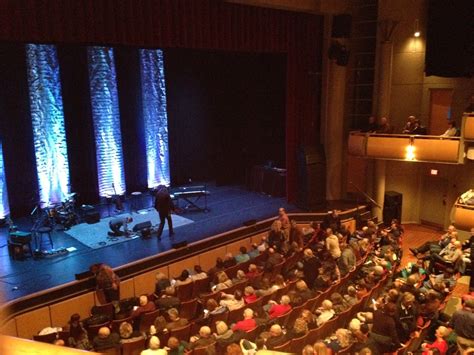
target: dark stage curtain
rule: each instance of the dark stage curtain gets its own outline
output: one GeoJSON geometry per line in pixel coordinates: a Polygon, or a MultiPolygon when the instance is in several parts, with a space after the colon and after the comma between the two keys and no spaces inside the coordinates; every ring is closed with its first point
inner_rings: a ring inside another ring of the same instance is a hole
{"type": "Polygon", "coordinates": [[[78,0],[0,0],[0,40],[29,42],[91,44],[128,45],[145,47],[215,49],[238,51],[287,53],[286,137],[287,196],[290,201],[294,201],[296,189],[296,150],[299,145],[312,145],[319,140],[319,112],[318,83],[313,75],[321,70],[322,16],[289,12],[230,4],[215,0],[78,0]]]}

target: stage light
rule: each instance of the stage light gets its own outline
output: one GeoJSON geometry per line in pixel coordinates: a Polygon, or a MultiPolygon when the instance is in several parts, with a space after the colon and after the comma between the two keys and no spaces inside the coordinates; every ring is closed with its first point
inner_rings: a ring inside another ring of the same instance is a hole
{"type": "Polygon", "coordinates": [[[168,141],[168,124],[166,94],[163,57],[163,51],[156,49],[140,49],[140,67],[141,81],[142,103],[145,138],[147,165],[147,183],[149,188],[154,188],[160,185],[170,185],[170,179],[168,141]]]}
{"type": "Polygon", "coordinates": [[[41,207],[45,207],[64,201],[69,193],[69,169],[62,97],[59,67],[55,45],[31,44],[26,44],[26,52],[30,106],[38,180],[39,194],[41,207]]]}
{"type": "Polygon", "coordinates": [[[0,140],[0,219],[5,219],[10,213],[7,187],[5,171],[2,142],[0,140]]]}
{"type": "Polygon", "coordinates": [[[122,145],[118,99],[115,64],[113,49],[106,47],[88,47],[88,61],[90,92],[96,149],[99,195],[103,197],[111,196],[116,194],[121,195],[126,191],[123,161],[122,145]]]}

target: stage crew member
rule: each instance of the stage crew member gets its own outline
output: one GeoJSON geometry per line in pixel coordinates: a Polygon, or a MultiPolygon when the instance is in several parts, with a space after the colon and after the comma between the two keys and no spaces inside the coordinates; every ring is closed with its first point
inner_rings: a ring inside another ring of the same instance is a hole
{"type": "Polygon", "coordinates": [[[165,218],[168,222],[169,232],[170,236],[174,234],[171,215],[171,212],[175,209],[169,192],[167,187],[163,185],[159,185],[156,193],[155,204],[155,208],[158,212],[160,217],[160,223],[158,233],[158,237],[160,240],[165,222],[165,218]]]}

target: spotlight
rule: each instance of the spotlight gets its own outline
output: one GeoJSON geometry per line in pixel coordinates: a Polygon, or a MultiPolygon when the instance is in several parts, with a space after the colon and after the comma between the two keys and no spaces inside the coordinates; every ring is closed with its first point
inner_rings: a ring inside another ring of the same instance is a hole
{"type": "Polygon", "coordinates": [[[416,159],[415,152],[415,148],[412,142],[410,142],[410,143],[406,148],[405,160],[412,161],[413,161],[416,159]]]}
{"type": "Polygon", "coordinates": [[[414,37],[418,38],[418,36],[419,38],[421,34],[420,31],[415,31],[414,33],[414,37]]]}

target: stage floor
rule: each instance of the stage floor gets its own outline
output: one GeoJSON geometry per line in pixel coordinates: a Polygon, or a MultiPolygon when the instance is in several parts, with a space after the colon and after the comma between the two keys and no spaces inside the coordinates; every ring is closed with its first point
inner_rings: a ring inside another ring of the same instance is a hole
{"type": "MultiPolygon", "coordinates": [[[[69,282],[74,281],[76,273],[85,272],[92,263],[103,262],[116,267],[169,250],[172,243],[184,241],[193,242],[233,229],[241,227],[243,222],[252,219],[261,220],[277,215],[278,207],[283,207],[292,212],[298,211],[296,207],[287,203],[284,198],[275,198],[249,191],[241,186],[216,186],[212,184],[206,186],[210,193],[207,203],[210,212],[186,211],[181,216],[194,222],[175,228],[175,235],[170,239],[166,229],[160,241],[156,237],[147,240],[138,238],[125,242],[109,245],[99,249],[95,249],[88,247],[63,231],[54,231],[53,236],[54,248],[73,247],[77,250],[65,255],[40,259],[13,260],[9,255],[7,246],[8,232],[6,228],[0,229],[0,287],[2,291],[3,301],[7,301],[69,282]]],[[[14,220],[20,230],[27,230],[32,227],[28,218],[14,220]]],[[[109,212],[106,207],[103,213],[105,218],[109,212]]],[[[145,199],[145,204],[150,204],[152,199],[145,199]]]]}

